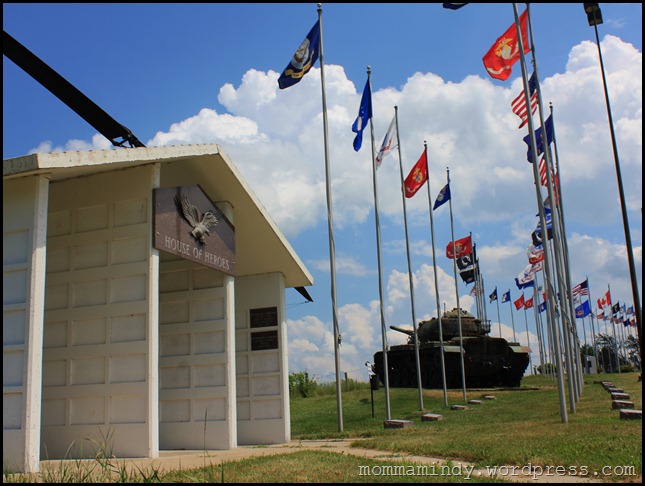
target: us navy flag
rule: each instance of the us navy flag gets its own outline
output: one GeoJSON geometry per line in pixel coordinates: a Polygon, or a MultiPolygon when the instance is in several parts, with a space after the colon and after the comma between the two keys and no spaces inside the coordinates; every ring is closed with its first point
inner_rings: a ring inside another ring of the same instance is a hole
{"type": "Polygon", "coordinates": [[[318,58],[320,41],[320,23],[317,21],[294,54],[292,59],[281,75],[278,80],[279,88],[284,89],[289,87],[299,82],[305,74],[307,74],[318,58]]]}

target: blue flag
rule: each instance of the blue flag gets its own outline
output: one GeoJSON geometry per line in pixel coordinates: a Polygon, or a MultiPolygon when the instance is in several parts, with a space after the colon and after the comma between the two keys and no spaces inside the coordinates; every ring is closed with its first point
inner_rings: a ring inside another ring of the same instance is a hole
{"type": "Polygon", "coordinates": [[[591,310],[590,305],[588,300],[587,300],[577,307],[575,309],[575,313],[577,318],[582,318],[591,314],[591,310]]]}
{"type": "Polygon", "coordinates": [[[496,300],[497,300],[497,288],[495,288],[495,290],[489,295],[490,303],[491,303],[496,300]]]}
{"type": "Polygon", "coordinates": [[[449,184],[446,184],[443,189],[439,193],[433,206],[433,210],[437,209],[439,207],[449,200],[451,196],[449,184]]]}
{"type": "Polygon", "coordinates": [[[454,10],[456,10],[461,8],[468,4],[469,3],[443,3],[443,8],[454,10]]]}
{"type": "Polygon", "coordinates": [[[538,310],[540,313],[546,310],[546,302],[543,302],[538,305],[538,310]]]}
{"type": "Polygon", "coordinates": [[[299,82],[305,74],[307,74],[318,58],[320,41],[320,25],[318,20],[294,54],[292,59],[278,79],[279,89],[285,89],[299,82]]]}
{"type": "Polygon", "coordinates": [[[509,302],[510,302],[511,298],[510,297],[510,290],[503,294],[501,301],[502,303],[509,302]]]}
{"type": "MultiPolygon", "coordinates": [[[[539,127],[535,132],[537,156],[538,156],[544,152],[544,146],[542,138],[542,127],[539,127]]],[[[553,128],[552,115],[545,120],[544,125],[546,128],[546,132],[547,144],[551,144],[553,137],[553,128]]],[[[523,138],[528,147],[527,155],[527,159],[529,163],[533,163],[530,142],[530,136],[528,135],[523,138]]]]}
{"type": "Polygon", "coordinates": [[[359,151],[361,147],[362,143],[363,130],[367,125],[369,119],[372,118],[371,91],[368,77],[363,93],[358,115],[352,127],[352,131],[356,133],[356,136],[353,143],[354,150],[359,151]]]}

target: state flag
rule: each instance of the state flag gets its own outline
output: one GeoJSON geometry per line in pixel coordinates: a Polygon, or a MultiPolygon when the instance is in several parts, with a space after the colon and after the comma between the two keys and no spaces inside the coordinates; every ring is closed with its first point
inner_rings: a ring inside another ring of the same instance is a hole
{"type": "MultiPolygon", "coordinates": [[[[542,154],[545,150],[544,144],[542,139],[542,135],[543,127],[541,126],[535,130],[536,147],[536,151],[538,156],[542,154]]],[[[547,145],[551,143],[553,139],[553,127],[552,114],[544,122],[547,145]]],[[[523,138],[528,147],[527,152],[527,160],[529,163],[533,163],[531,148],[531,144],[530,135],[528,135],[523,138]]]]}
{"type": "Polygon", "coordinates": [[[579,305],[579,306],[575,307],[575,313],[577,318],[582,318],[587,316],[591,314],[591,308],[588,300],[579,305]]]}
{"type": "Polygon", "coordinates": [[[369,120],[372,116],[371,87],[370,89],[369,77],[366,82],[360,104],[358,116],[352,126],[352,131],[356,133],[356,136],[353,143],[354,150],[359,151],[362,144],[363,131],[367,125],[369,120]]]}
{"type": "Polygon", "coordinates": [[[489,295],[490,303],[497,300],[497,288],[495,288],[495,290],[489,295]]]}

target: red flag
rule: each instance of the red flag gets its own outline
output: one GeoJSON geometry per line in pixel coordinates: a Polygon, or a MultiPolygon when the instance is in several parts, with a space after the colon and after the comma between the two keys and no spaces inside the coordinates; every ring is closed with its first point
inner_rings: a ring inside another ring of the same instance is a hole
{"type": "Polygon", "coordinates": [[[602,309],[603,307],[612,305],[611,304],[611,302],[610,291],[608,290],[603,297],[598,299],[598,307],[602,309]]]}
{"type": "Polygon", "coordinates": [[[524,302],[524,308],[527,309],[532,308],[533,306],[533,298],[530,298],[524,302]]]}
{"type": "Polygon", "coordinates": [[[518,310],[523,307],[524,307],[525,303],[524,299],[524,295],[522,294],[520,298],[513,302],[516,308],[516,310],[518,310]]]}
{"type": "MultiPolygon", "coordinates": [[[[519,37],[517,31],[515,23],[514,22],[505,33],[500,36],[485,55],[483,59],[484,66],[491,77],[504,81],[510,77],[513,64],[520,59],[519,37]]],[[[527,9],[520,17],[520,23],[525,54],[530,51],[527,32],[527,9]]]]}
{"type": "Polygon", "coordinates": [[[410,198],[416,194],[416,193],[428,179],[427,157],[425,149],[423,153],[404,181],[405,197],[410,198]]]}
{"type": "Polygon", "coordinates": [[[472,252],[472,242],[470,234],[469,236],[455,241],[454,244],[455,252],[454,250],[455,255],[453,257],[453,243],[449,242],[446,248],[446,257],[450,259],[456,258],[460,258],[469,254],[472,252]]]}

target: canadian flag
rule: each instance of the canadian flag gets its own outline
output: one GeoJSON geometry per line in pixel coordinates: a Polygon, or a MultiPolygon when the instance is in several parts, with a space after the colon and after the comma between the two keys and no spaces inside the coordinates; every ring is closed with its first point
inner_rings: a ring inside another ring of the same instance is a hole
{"type": "Polygon", "coordinates": [[[611,302],[610,291],[608,290],[603,297],[602,297],[597,300],[598,304],[598,307],[602,309],[603,307],[612,305],[611,304],[611,302]]]}

